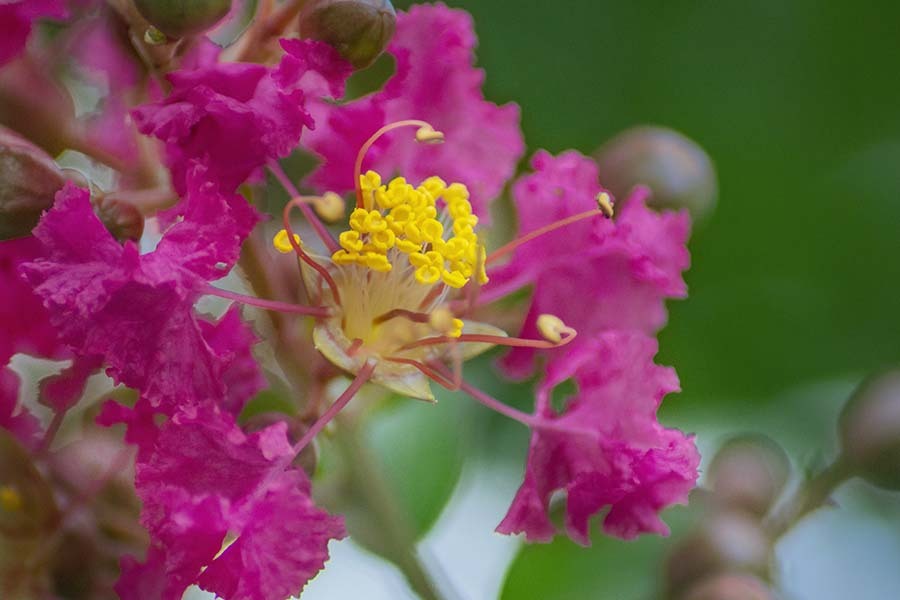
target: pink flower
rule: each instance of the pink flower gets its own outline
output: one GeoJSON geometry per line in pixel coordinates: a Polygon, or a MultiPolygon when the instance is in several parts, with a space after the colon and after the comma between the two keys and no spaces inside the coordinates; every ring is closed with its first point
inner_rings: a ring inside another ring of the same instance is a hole
{"type": "Polygon", "coordinates": [[[184,191],[186,172],[194,160],[207,167],[207,176],[226,190],[233,190],[269,160],[286,156],[297,146],[303,127],[312,128],[313,122],[305,107],[307,87],[321,92],[323,84],[332,93],[343,93],[343,82],[350,72],[350,68],[333,49],[322,42],[284,42],[286,53],[278,66],[270,69],[262,65],[242,63],[223,63],[171,73],[168,78],[174,89],[163,101],[138,107],[131,113],[140,132],[165,141],[167,163],[172,173],[173,183],[178,191],[184,191]]]}
{"type": "Polygon", "coordinates": [[[151,548],[143,565],[128,557],[122,561],[122,576],[116,588],[123,600],[149,598],[180,599],[186,587],[195,583],[221,597],[266,600],[296,595],[323,566],[328,557],[327,541],[346,536],[342,520],[316,508],[311,499],[309,480],[303,471],[289,466],[295,454],[286,437],[286,424],[280,423],[247,437],[228,415],[208,408],[195,412],[178,414],[163,427],[150,448],[142,448],[136,467],[136,487],[143,504],[142,522],[151,534],[151,548]],[[228,533],[235,539],[219,555],[228,533]]]}
{"type": "Polygon", "coordinates": [[[169,412],[175,405],[215,398],[239,408],[247,398],[241,395],[254,387],[244,385],[242,394],[226,388],[226,371],[237,362],[246,373],[245,349],[239,347],[255,339],[250,333],[239,331],[229,315],[215,329],[201,323],[192,306],[206,284],[225,275],[238,257],[240,245],[259,218],[243,197],[220,195],[211,184],[200,183],[201,173],[195,173],[189,178],[184,218],[167,231],[154,252],[141,256],[133,243],[119,246],[93,213],[87,191],[70,184],[58,193],[54,208],[43,217],[34,234],[45,247],[45,257],[22,266],[22,271],[44,302],[62,339],[82,356],[103,355],[111,377],[139,390],[155,405],[169,412]],[[206,339],[207,334],[215,340],[212,346],[206,339]]]}
{"type": "Polygon", "coordinates": [[[655,365],[652,360],[658,348],[655,340],[639,333],[609,332],[574,348],[550,367],[538,391],[535,416],[543,420],[533,431],[524,481],[498,531],[502,533],[524,533],[529,540],[546,541],[553,537],[555,529],[547,516],[550,496],[559,489],[566,492],[566,524],[569,535],[580,544],[589,545],[589,519],[608,506],[603,528],[608,533],[628,540],[645,532],[668,534],[668,529],[658,516],[660,510],[674,503],[684,503],[696,480],[699,457],[691,437],[661,426],[656,419],[657,408],[665,394],[680,390],[674,370],[655,365]],[[558,413],[550,398],[554,388],[572,377],[579,390],[558,413]]]}
{"type": "Polygon", "coordinates": [[[62,0],[7,0],[0,4],[0,67],[20,53],[24,48],[30,35],[34,20],[42,18],[52,18],[61,19],[66,17],[67,13],[62,0]]]}
{"type": "Polygon", "coordinates": [[[325,163],[311,175],[310,182],[322,190],[346,191],[354,188],[353,167],[358,149],[378,129],[388,123],[408,119],[426,120],[447,136],[443,144],[431,146],[418,145],[409,135],[395,134],[385,139],[370,153],[363,170],[372,169],[386,176],[397,172],[411,181],[422,181],[433,175],[465,184],[470,190],[475,211],[483,218],[488,216],[486,207],[501,191],[507,179],[511,177],[524,150],[524,143],[519,127],[519,109],[514,103],[500,107],[485,100],[481,89],[484,77],[483,71],[473,67],[476,40],[471,17],[468,13],[438,4],[413,6],[408,13],[398,15],[396,32],[388,51],[396,61],[396,72],[381,91],[341,106],[311,102],[317,129],[305,138],[305,145],[322,157],[325,163]]]}
{"type": "MultiPolygon", "coordinates": [[[[691,228],[687,212],[658,214],[644,205],[646,190],[638,188],[613,221],[599,218],[588,219],[545,234],[519,247],[509,263],[490,272],[491,281],[486,290],[487,295],[506,293],[526,285],[534,285],[532,301],[521,335],[528,338],[537,335],[536,320],[541,313],[555,314],[579,332],[579,339],[588,339],[606,330],[634,330],[654,334],[666,321],[665,299],[686,296],[682,272],[690,265],[686,242],[691,228]]],[[[522,176],[513,187],[521,236],[563,218],[596,208],[595,199],[601,191],[595,162],[572,150],[555,157],[541,150],[531,159],[535,173],[522,176]]],[[[518,348],[509,353],[502,363],[509,374],[516,377],[526,377],[533,371],[534,349],[518,348]]]]}

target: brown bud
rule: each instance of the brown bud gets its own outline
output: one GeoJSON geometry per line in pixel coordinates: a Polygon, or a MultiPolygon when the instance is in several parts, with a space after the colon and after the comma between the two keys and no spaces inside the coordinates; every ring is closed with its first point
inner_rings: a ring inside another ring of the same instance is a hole
{"type": "Polygon", "coordinates": [[[232,0],[134,0],[135,6],[142,16],[153,26],[167,36],[173,38],[178,38],[201,33],[213,27],[227,15],[231,8],[232,0]]]}
{"type": "Polygon", "coordinates": [[[725,442],[714,457],[707,472],[708,480],[718,500],[733,507],[737,507],[762,517],[780,496],[790,475],[790,462],[784,450],[770,438],[760,434],[746,434],[734,437],[725,442]]]}
{"type": "Polygon", "coordinates": [[[25,55],[3,66],[0,70],[0,124],[12,129],[47,151],[50,155],[55,156],[64,150],[68,145],[72,129],[76,121],[74,104],[68,92],[51,77],[47,70],[25,55]]]}
{"type": "Polygon", "coordinates": [[[95,212],[106,227],[118,240],[138,240],[142,236],[144,225],[144,217],[136,207],[119,198],[116,193],[109,194],[95,193],[92,198],[95,212]]]}
{"type": "Polygon", "coordinates": [[[871,377],[861,384],[848,401],[839,417],[839,428],[844,461],[861,476],[874,485],[891,490],[900,490],[900,369],[894,369],[871,377]]]}
{"type": "Polygon", "coordinates": [[[63,187],[65,180],[62,173],[54,161],[42,150],[24,138],[0,125],[0,240],[27,235],[36,225],[43,211],[51,207],[56,192],[63,187]]]}
{"type": "Polygon", "coordinates": [[[0,428],[0,535],[19,539],[36,537],[50,530],[57,521],[58,515],[53,493],[41,474],[34,465],[30,456],[6,430],[0,428]]]}
{"type": "Polygon", "coordinates": [[[751,573],[764,577],[768,573],[771,549],[770,542],[758,521],[746,514],[731,511],[714,514],[706,518],[698,529],[678,542],[667,559],[665,568],[667,587],[672,597],[712,574],[734,571],[751,573]]]}
{"type": "Polygon", "coordinates": [[[653,191],[648,203],[651,207],[676,209],[687,208],[695,220],[709,215],[715,207],[717,194],[717,179],[711,159],[700,146],[685,136],[671,129],[653,126],[642,126],[626,130],[613,138],[595,152],[594,157],[599,166],[601,180],[617,199],[616,212],[620,211],[631,189],[638,184],[645,184],[653,191]]]}
{"type": "Polygon", "coordinates": [[[770,587],[764,582],[753,575],[734,573],[716,575],[705,579],[690,589],[680,600],[774,600],[776,597],[770,587]]]}
{"type": "Polygon", "coordinates": [[[299,28],[301,37],[325,41],[337,49],[339,53],[355,67],[359,69],[369,66],[381,55],[393,36],[396,23],[396,14],[390,0],[311,0],[304,8],[300,15],[299,28]]]}

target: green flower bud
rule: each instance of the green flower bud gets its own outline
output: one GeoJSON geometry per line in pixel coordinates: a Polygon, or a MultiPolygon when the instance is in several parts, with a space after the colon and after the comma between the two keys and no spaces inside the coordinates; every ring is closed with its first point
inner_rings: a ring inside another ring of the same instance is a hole
{"type": "Polygon", "coordinates": [[[300,15],[299,28],[301,37],[325,41],[337,49],[339,53],[355,67],[359,69],[369,66],[381,55],[393,36],[396,23],[396,14],[390,0],[311,0],[304,8],[300,15]]]}
{"type": "Polygon", "coordinates": [[[891,490],[900,490],[900,369],[894,369],[871,377],[861,384],[848,401],[839,418],[839,430],[843,452],[843,460],[859,475],[874,485],[891,490]]]}
{"type": "Polygon", "coordinates": [[[42,150],[24,138],[0,125],[0,240],[27,235],[37,224],[42,212],[51,206],[56,192],[63,187],[65,180],[62,173],[53,160],[42,150]]]}
{"type": "Polygon", "coordinates": [[[170,38],[179,38],[201,33],[211,28],[227,15],[231,8],[232,0],[134,0],[135,6],[140,13],[151,25],[170,38]]]}
{"type": "Polygon", "coordinates": [[[690,589],[680,600],[774,600],[776,596],[767,584],[754,576],[746,574],[731,573],[713,576],[702,581],[690,589]]]}
{"type": "Polygon", "coordinates": [[[653,193],[647,204],[655,208],[688,209],[694,219],[700,219],[709,215],[715,207],[717,194],[717,178],[711,159],[699,145],[676,131],[662,127],[642,126],[626,130],[606,143],[593,154],[600,169],[601,182],[614,194],[618,202],[616,208],[618,213],[630,190],[637,184],[647,185],[653,193]]]}
{"type": "Polygon", "coordinates": [[[780,495],[788,480],[790,473],[790,463],[786,453],[779,445],[769,438],[760,434],[745,434],[731,438],[724,443],[713,459],[707,472],[708,481],[718,500],[730,506],[742,509],[759,516],[764,516],[780,495]]]}
{"type": "Polygon", "coordinates": [[[698,582],[710,576],[720,573],[738,571],[765,577],[769,569],[771,546],[768,538],[757,520],[748,515],[730,511],[717,513],[705,518],[699,528],[678,542],[667,559],[665,567],[666,584],[670,596],[677,597],[682,591],[690,588],[698,582]]]}

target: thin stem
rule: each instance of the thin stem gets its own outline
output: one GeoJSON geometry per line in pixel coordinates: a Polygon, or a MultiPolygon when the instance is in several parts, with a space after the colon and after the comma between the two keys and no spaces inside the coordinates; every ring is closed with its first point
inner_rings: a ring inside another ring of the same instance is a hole
{"type": "Polygon", "coordinates": [[[266,42],[282,33],[299,14],[308,0],[288,0],[280,4],[273,12],[270,1],[260,3],[259,11],[253,24],[241,38],[238,43],[238,47],[234,60],[239,62],[246,61],[250,58],[253,52],[261,48],[266,42]]]}
{"type": "Polygon", "coordinates": [[[540,236],[582,220],[596,216],[605,216],[605,213],[600,209],[593,209],[557,221],[542,227],[529,233],[517,238],[489,254],[484,262],[486,266],[491,264],[522,245],[531,241],[540,236]]]}
{"type": "Polygon", "coordinates": [[[113,169],[121,173],[127,173],[132,170],[130,165],[117,156],[98,145],[92,143],[81,135],[70,135],[66,141],[66,145],[71,149],[80,152],[113,169]]]}
{"type": "MultiPolygon", "coordinates": [[[[295,205],[295,200],[291,200],[284,208],[283,213],[283,225],[286,232],[288,241],[298,258],[316,271],[329,287],[332,293],[335,303],[341,305],[341,300],[339,290],[336,283],[328,271],[327,268],[321,265],[304,251],[299,241],[299,237],[295,234],[290,221],[290,210],[295,205]]],[[[299,206],[305,206],[301,202],[299,206]]]]}
{"type": "MultiPolygon", "coordinates": [[[[340,246],[309,205],[303,202],[297,202],[295,205],[299,207],[304,216],[311,225],[319,237],[331,253],[338,251],[340,246]]],[[[302,196],[279,164],[274,161],[270,161],[268,165],[269,170],[282,186],[292,199],[302,196]]]]}
{"type": "Polygon", "coordinates": [[[395,129],[412,126],[422,128],[422,127],[431,128],[432,126],[424,121],[411,119],[394,122],[386,125],[375,132],[363,145],[358,152],[354,168],[354,179],[356,198],[356,204],[357,208],[364,208],[360,178],[362,171],[362,165],[366,155],[374,143],[385,134],[395,129]]]}
{"type": "Polygon", "coordinates": [[[359,371],[354,379],[345,391],[341,394],[312,426],[306,432],[294,447],[294,451],[295,455],[300,453],[331,420],[345,407],[363,385],[370,379],[375,367],[375,363],[371,361],[367,361],[359,371]]]}
{"type": "Polygon", "coordinates": [[[207,285],[203,289],[206,294],[215,296],[235,301],[240,303],[275,311],[285,313],[299,314],[324,318],[331,316],[331,311],[326,307],[314,307],[258,298],[218,288],[211,285],[207,285]]]}
{"type": "Polygon", "coordinates": [[[460,385],[460,389],[464,391],[474,399],[489,408],[529,427],[535,427],[540,420],[533,416],[508,406],[484,392],[463,380],[460,385]]]}
{"type": "Polygon", "coordinates": [[[573,333],[564,338],[559,342],[552,342],[545,340],[539,340],[481,334],[463,334],[456,338],[445,336],[437,336],[418,340],[405,345],[399,350],[407,350],[425,346],[439,345],[451,342],[485,343],[513,347],[522,347],[544,349],[559,347],[567,344],[575,338],[575,334],[573,333]]]}
{"type": "Polygon", "coordinates": [[[59,410],[55,412],[41,442],[38,453],[43,454],[49,450],[53,442],[65,419],[68,409],[64,410],[59,410]]]}
{"type": "Polygon", "coordinates": [[[821,507],[828,499],[834,490],[848,479],[853,474],[853,470],[844,459],[838,459],[800,487],[788,501],[780,505],[777,511],[767,517],[764,524],[767,531],[773,540],[777,539],[783,535],[793,526],[808,514],[821,507]]]}

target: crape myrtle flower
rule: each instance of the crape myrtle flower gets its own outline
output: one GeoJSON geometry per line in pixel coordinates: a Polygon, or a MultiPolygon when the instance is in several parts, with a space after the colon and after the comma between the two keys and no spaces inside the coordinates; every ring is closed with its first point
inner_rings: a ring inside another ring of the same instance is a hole
{"type": "MultiPolygon", "coordinates": [[[[259,219],[254,209],[240,197],[222,194],[206,181],[201,167],[190,174],[183,218],[167,230],[154,251],[141,256],[133,241],[121,246],[104,227],[91,208],[88,191],[70,184],[58,193],[54,208],[44,216],[34,233],[45,249],[42,257],[19,267],[49,312],[50,320],[62,339],[81,356],[103,355],[110,377],[138,390],[152,405],[170,413],[176,405],[191,404],[209,398],[226,398],[231,409],[240,410],[256,383],[230,399],[225,371],[237,360],[246,364],[246,352],[238,349],[254,337],[237,326],[232,315],[226,315],[218,325],[209,325],[197,317],[193,307],[207,283],[225,276],[238,257],[240,244],[259,219]]],[[[249,381],[261,382],[258,375],[249,381]]]]}
{"type": "Polygon", "coordinates": [[[518,106],[511,104],[499,106],[485,100],[482,91],[484,72],[473,67],[476,39],[471,16],[463,10],[452,10],[442,4],[413,6],[408,13],[398,13],[395,35],[386,52],[396,61],[396,71],[381,91],[342,105],[317,101],[308,103],[317,127],[302,140],[304,145],[323,159],[323,164],[310,175],[309,183],[320,190],[344,192],[354,188],[354,152],[383,125],[406,119],[425,120],[446,134],[446,143],[425,148],[417,147],[412,139],[402,136],[382,137],[367,156],[362,171],[371,169],[386,176],[401,174],[411,181],[423,181],[431,175],[466,184],[470,191],[474,212],[483,219],[489,218],[487,203],[498,196],[524,151],[518,106]]]}
{"type": "Polygon", "coordinates": [[[56,19],[62,19],[66,17],[67,13],[63,0],[7,0],[0,3],[0,67],[24,50],[35,21],[43,18],[56,19]]]}
{"type": "Polygon", "coordinates": [[[303,129],[313,127],[313,121],[305,106],[307,91],[342,97],[344,81],[352,69],[329,45],[315,41],[285,40],[281,43],[285,53],[278,66],[270,68],[260,64],[240,63],[219,63],[173,72],[166,76],[173,89],[162,101],[143,105],[131,112],[139,132],[156,137],[165,143],[165,154],[175,188],[182,193],[185,189],[186,171],[195,160],[207,167],[206,176],[227,191],[235,189],[269,160],[287,156],[297,145],[303,129]]]}

